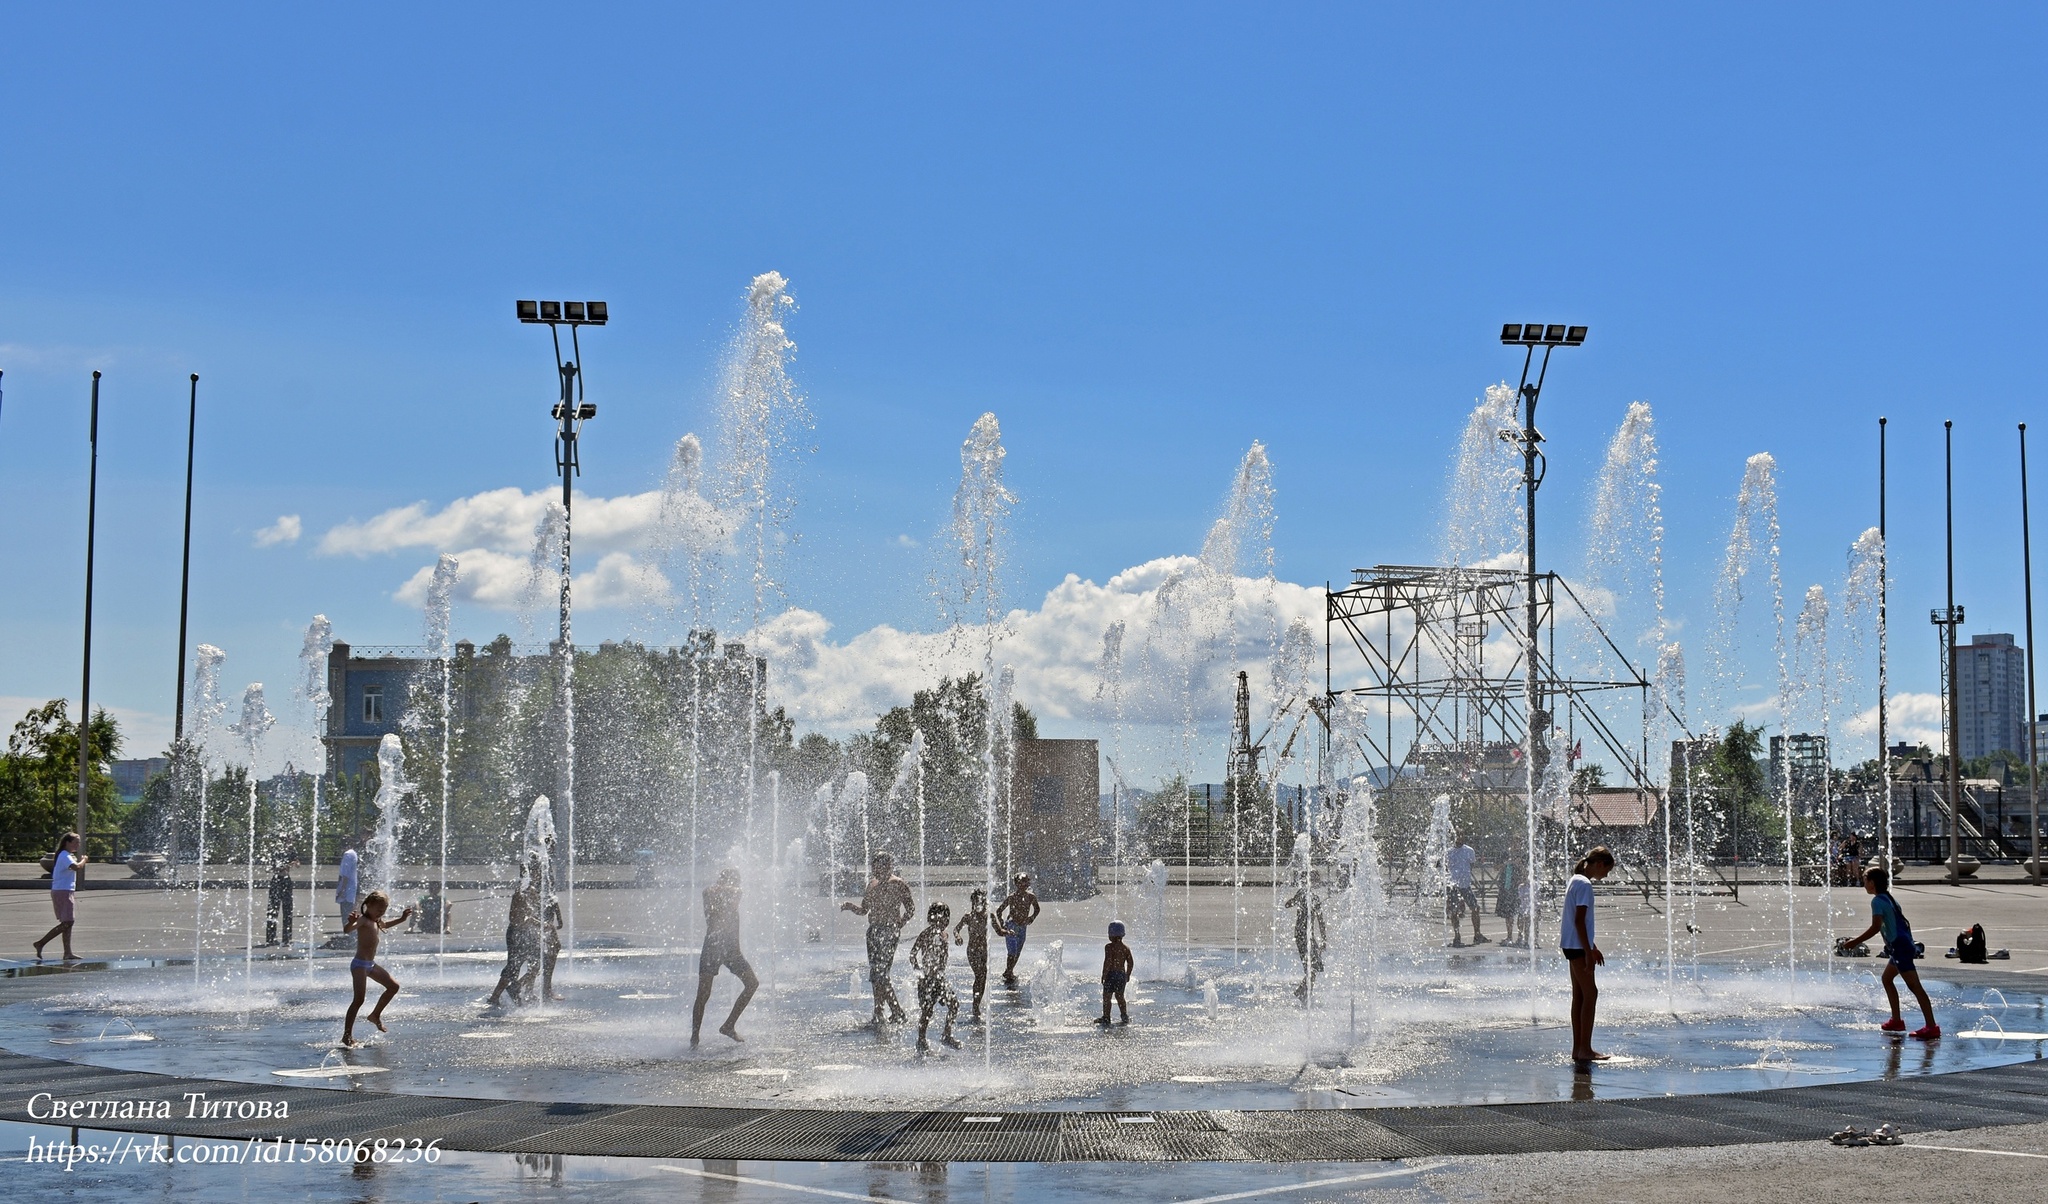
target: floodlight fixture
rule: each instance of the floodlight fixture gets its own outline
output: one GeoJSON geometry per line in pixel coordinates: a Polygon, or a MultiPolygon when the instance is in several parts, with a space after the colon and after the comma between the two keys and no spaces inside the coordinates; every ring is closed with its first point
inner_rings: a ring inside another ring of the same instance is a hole
{"type": "Polygon", "coordinates": [[[608,320],[608,304],[603,301],[589,301],[587,303],[588,323],[595,325],[604,325],[608,320]]]}
{"type": "Polygon", "coordinates": [[[1564,339],[1564,346],[1578,346],[1584,344],[1588,331],[1588,327],[1584,325],[1568,326],[1564,339]]]}
{"type": "Polygon", "coordinates": [[[557,301],[540,301],[539,306],[541,320],[545,322],[559,322],[563,318],[561,302],[557,301]]]}
{"type": "Polygon", "coordinates": [[[580,301],[568,301],[563,303],[564,319],[569,322],[581,322],[585,320],[585,304],[580,301]]]}
{"type": "MultiPolygon", "coordinates": [[[[1520,342],[1523,325],[1519,323],[1507,323],[1502,326],[1501,339],[1502,344],[1516,344],[1520,342]]],[[[522,305],[530,304],[522,301],[522,305]]]]}
{"type": "Polygon", "coordinates": [[[523,323],[536,323],[540,322],[538,302],[534,300],[517,300],[516,305],[518,320],[523,323]]]}
{"type": "Polygon", "coordinates": [[[1544,325],[1537,323],[1530,323],[1522,326],[1522,336],[1520,341],[1524,344],[1530,345],[1541,344],[1544,325]]]}
{"type": "Polygon", "coordinates": [[[1543,337],[1545,343],[1554,345],[1563,343],[1567,329],[1565,325],[1559,324],[1552,324],[1545,327],[1543,337]]]}

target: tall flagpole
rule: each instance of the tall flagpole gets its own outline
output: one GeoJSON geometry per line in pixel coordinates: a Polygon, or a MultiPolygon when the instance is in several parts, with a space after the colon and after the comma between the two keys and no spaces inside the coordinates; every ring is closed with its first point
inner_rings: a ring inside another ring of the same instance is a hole
{"type": "Polygon", "coordinates": [[[2030,827],[2029,877],[2036,886],[2041,885],[2039,798],[2035,661],[2031,588],[2031,551],[2025,438],[2026,424],[2021,422],[2018,426],[2020,455],[2020,479],[2022,512],[2028,707],[2026,728],[2029,773],[2030,827]]]}
{"type": "Polygon", "coordinates": [[[80,853],[84,852],[89,816],[91,709],[90,696],[94,562],[96,518],[97,432],[101,373],[96,369],[92,375],[91,404],[89,426],[89,456],[88,530],[84,603],[81,710],[78,720],[79,742],[78,787],[75,829],[80,836],[80,853]]]}

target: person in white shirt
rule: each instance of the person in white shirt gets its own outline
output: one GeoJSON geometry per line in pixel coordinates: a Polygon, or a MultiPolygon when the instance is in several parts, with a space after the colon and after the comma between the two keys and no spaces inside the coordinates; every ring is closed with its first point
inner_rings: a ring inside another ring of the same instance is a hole
{"type": "Polygon", "coordinates": [[[1470,914],[1474,944],[1488,943],[1488,938],[1480,931],[1481,911],[1472,883],[1477,854],[1466,842],[1461,833],[1454,837],[1454,845],[1446,855],[1445,862],[1448,879],[1447,896],[1447,913],[1453,936],[1452,947],[1464,947],[1459,925],[1463,915],[1470,914]]]}
{"type": "Polygon", "coordinates": [[[72,949],[71,936],[74,920],[74,898],[77,887],[79,869],[87,860],[80,850],[80,836],[74,832],[65,835],[55,856],[52,872],[51,898],[57,924],[40,939],[34,942],[35,957],[41,961],[43,948],[52,940],[61,938],[64,961],[79,960],[72,949]]]}
{"type": "Polygon", "coordinates": [[[1563,899],[1561,930],[1561,948],[1568,965],[1572,987],[1571,1020],[1573,1034],[1572,1061],[1581,1064],[1608,1059],[1609,1055],[1593,1050],[1592,1037],[1598,992],[1593,968],[1604,963],[1604,956],[1595,942],[1594,898],[1592,883],[1605,878],[1615,866],[1614,854],[1605,846],[1595,846],[1576,865],[1563,899]]]}
{"type": "Polygon", "coordinates": [[[338,864],[335,900],[345,925],[349,915],[355,912],[358,900],[359,855],[352,843],[341,852],[338,864]]]}

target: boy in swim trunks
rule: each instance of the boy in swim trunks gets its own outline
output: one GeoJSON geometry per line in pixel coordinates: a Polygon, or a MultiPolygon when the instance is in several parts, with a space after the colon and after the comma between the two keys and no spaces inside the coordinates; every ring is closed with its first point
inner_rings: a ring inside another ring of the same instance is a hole
{"type": "Polygon", "coordinates": [[[841,909],[868,917],[866,945],[874,1004],[873,1025],[881,1026],[885,1003],[893,1023],[902,1023],[908,1018],[894,990],[890,975],[903,927],[914,914],[914,902],[908,884],[895,873],[892,855],[878,852],[871,860],[871,876],[861,902],[842,902],[841,909]]]}
{"type": "Polygon", "coordinates": [[[1129,1025],[1130,1019],[1124,993],[1135,966],[1134,954],[1124,942],[1127,927],[1120,921],[1110,922],[1101,979],[1103,995],[1103,1015],[1095,1022],[1106,1027],[1111,1023],[1110,1008],[1113,999],[1121,1010],[1121,1024],[1129,1025]]]}
{"type": "Polygon", "coordinates": [[[929,1053],[928,1028],[935,1009],[941,1005],[947,1007],[947,1016],[941,1040],[947,1046],[958,1049],[962,1044],[952,1035],[959,1005],[956,993],[947,981],[945,972],[950,953],[947,942],[947,927],[951,919],[950,907],[942,902],[933,902],[928,909],[928,925],[915,939],[909,958],[912,969],[918,973],[917,992],[920,1010],[920,1020],[917,1048],[920,1053],[929,1053]]]}
{"type": "Polygon", "coordinates": [[[728,867],[722,870],[717,881],[703,892],[706,928],[700,956],[698,985],[693,1009],[691,1043],[693,1048],[699,1045],[701,1026],[716,977],[721,967],[730,969],[741,981],[743,989],[736,999],[726,1021],[717,1031],[738,1043],[744,1041],[736,1029],[737,1021],[755,994],[759,984],[758,978],[740,949],[740,874],[736,868],[728,867]]]}
{"type": "Polygon", "coordinates": [[[1028,926],[1036,920],[1041,911],[1039,902],[1030,889],[1031,880],[1029,874],[1015,875],[1012,891],[998,907],[995,918],[997,931],[1005,936],[1007,960],[1003,978],[1004,986],[1014,989],[1018,986],[1015,969],[1024,947],[1028,926]]]}
{"type": "Polygon", "coordinates": [[[353,1037],[353,1024],[365,998],[366,980],[374,979],[384,987],[384,992],[366,1019],[381,1032],[387,1031],[382,1021],[383,1011],[400,989],[399,982],[375,961],[383,931],[407,922],[414,913],[410,906],[391,921],[383,918],[390,902],[383,891],[373,891],[363,902],[360,910],[349,915],[344,925],[343,932],[355,931],[358,936],[357,953],[350,963],[354,996],[345,1017],[342,1045],[351,1048],[358,1044],[353,1037]]]}
{"type": "Polygon", "coordinates": [[[988,975],[988,932],[997,926],[987,907],[987,892],[976,888],[970,895],[970,910],[963,915],[954,929],[954,944],[966,944],[966,960],[973,973],[973,1010],[971,1022],[980,1023],[982,1019],[982,1007],[988,975]]]}
{"type": "Polygon", "coordinates": [[[1889,872],[1884,868],[1872,865],[1863,872],[1863,887],[1872,898],[1872,923],[1862,934],[1842,941],[1844,947],[1860,946],[1882,930],[1888,963],[1881,979],[1891,1006],[1891,1018],[1879,1027],[1886,1033],[1905,1032],[1896,980],[1903,977],[1919,1004],[1926,1024],[1909,1034],[1913,1039],[1930,1040],[1941,1037],[1941,1029],[1935,1021],[1931,1002],[1919,979],[1915,965],[1917,952],[1909,924],[1889,890],[1889,872]]]}

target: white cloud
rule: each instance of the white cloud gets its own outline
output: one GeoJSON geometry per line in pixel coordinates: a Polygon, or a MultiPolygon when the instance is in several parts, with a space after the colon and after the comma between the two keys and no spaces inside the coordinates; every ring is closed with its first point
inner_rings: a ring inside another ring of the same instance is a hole
{"type": "Polygon", "coordinates": [[[270,547],[278,545],[295,543],[302,536],[302,520],[298,514],[281,515],[274,523],[255,531],[254,542],[256,547],[270,547]]]}
{"type": "MultiPolygon", "coordinates": [[[[473,548],[455,554],[459,563],[454,600],[501,611],[518,611],[553,605],[556,577],[550,574],[536,584],[529,555],[512,555],[486,548],[473,548]]],[[[672,597],[672,585],[660,568],[617,551],[602,554],[593,567],[572,576],[574,603],[580,609],[642,607],[664,604],[672,597]]],[[[434,566],[422,566],[393,594],[397,601],[416,607],[424,605],[434,566]]]]}
{"type": "MultiPolygon", "coordinates": [[[[1944,745],[1944,705],[1940,693],[1907,693],[1890,694],[1888,701],[1886,739],[1891,743],[1924,744],[1939,752],[1944,745]]],[[[1857,741],[1856,750],[1845,749],[1835,757],[1839,762],[1850,763],[1868,759],[1876,749],[1877,709],[1874,705],[1847,721],[1844,726],[1846,738],[1857,741]]]]}
{"type": "MultiPolygon", "coordinates": [[[[322,535],[318,550],[324,555],[370,556],[415,548],[438,552],[461,547],[524,554],[533,545],[534,533],[550,503],[558,503],[558,493],[547,489],[524,492],[514,486],[459,498],[434,511],[423,501],[385,511],[369,519],[342,523],[322,535]]],[[[663,492],[656,490],[610,498],[578,494],[573,501],[574,540],[578,550],[609,551],[653,548],[665,542],[713,544],[731,527],[711,504],[694,495],[673,496],[665,511],[663,492]]]]}
{"type": "Polygon", "coordinates": [[[894,539],[897,546],[905,548],[914,549],[922,546],[920,542],[907,534],[900,534],[894,539]]]}
{"type": "MultiPolygon", "coordinates": [[[[1070,574],[1032,610],[1012,610],[1001,626],[994,652],[995,665],[1015,668],[1018,698],[1044,719],[1106,725],[1114,717],[1111,699],[1100,690],[1103,633],[1115,621],[1125,622],[1122,717],[1131,724],[1177,726],[1182,720],[1187,681],[1192,676],[1196,723],[1207,725],[1228,718],[1236,669],[1249,668],[1263,694],[1276,636],[1295,617],[1319,623],[1323,608],[1320,588],[1240,577],[1211,638],[1186,639],[1183,628],[1161,621],[1160,591],[1170,583],[1184,583],[1197,559],[1171,556],[1134,567],[1101,584],[1070,574]]],[[[921,634],[881,625],[835,643],[827,616],[794,607],[766,622],[751,642],[770,659],[770,695],[804,726],[843,732],[867,727],[882,710],[907,702],[915,690],[981,667],[984,641],[979,629],[921,634]]]]}

